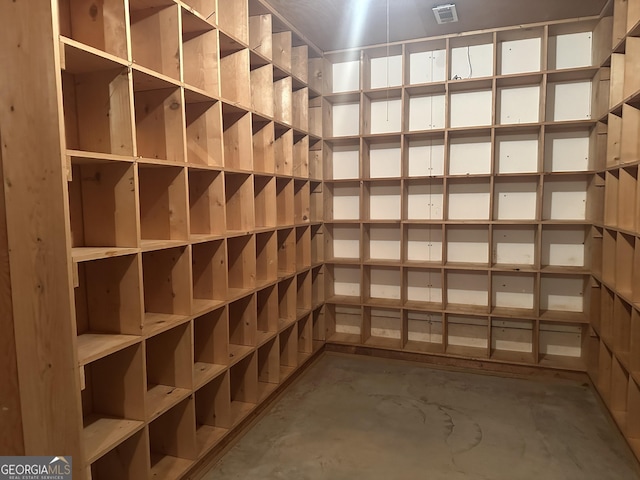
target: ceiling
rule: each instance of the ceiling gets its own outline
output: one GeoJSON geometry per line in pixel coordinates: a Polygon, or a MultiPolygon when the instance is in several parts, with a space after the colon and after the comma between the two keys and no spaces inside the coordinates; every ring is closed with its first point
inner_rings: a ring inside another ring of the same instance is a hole
{"type": "MultiPolygon", "coordinates": [[[[522,24],[596,15],[600,14],[607,0],[441,0],[389,0],[389,37],[391,42],[454,33],[522,24]],[[438,25],[431,10],[433,6],[455,2],[460,22],[446,25],[438,25]]],[[[308,39],[323,51],[337,50],[351,47],[387,43],[387,24],[386,20],[387,0],[265,0],[308,39]]]]}

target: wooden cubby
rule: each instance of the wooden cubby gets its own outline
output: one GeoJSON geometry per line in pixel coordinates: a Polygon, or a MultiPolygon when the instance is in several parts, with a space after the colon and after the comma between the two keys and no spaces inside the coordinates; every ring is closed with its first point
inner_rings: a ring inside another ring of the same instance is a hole
{"type": "Polygon", "coordinates": [[[226,307],[222,307],[193,319],[193,343],[194,353],[193,382],[196,389],[210,382],[224,371],[229,361],[228,328],[228,312],[226,307]]]}
{"type": "Polygon", "coordinates": [[[106,480],[112,478],[132,479],[137,478],[147,478],[150,473],[147,458],[149,450],[149,441],[145,430],[136,433],[118,445],[91,464],[90,471],[91,478],[97,480],[106,480]]]}
{"type": "Polygon", "coordinates": [[[252,352],[252,347],[257,346],[257,330],[256,301],[253,294],[229,304],[229,353],[230,363],[234,364],[252,352]]]}
{"type": "Polygon", "coordinates": [[[277,216],[277,225],[280,227],[285,227],[293,225],[295,222],[295,202],[294,181],[290,179],[277,177],[276,180],[276,194],[277,216]]]}
{"type": "Polygon", "coordinates": [[[275,127],[274,137],[275,139],[274,144],[275,166],[276,174],[287,176],[293,175],[294,157],[294,132],[289,128],[280,124],[276,124],[275,127]]]}
{"type": "Polygon", "coordinates": [[[298,365],[298,343],[297,324],[294,324],[288,327],[279,334],[280,364],[280,381],[283,381],[290,376],[298,365]]]}
{"type": "Polygon", "coordinates": [[[230,169],[251,172],[253,168],[252,147],[252,141],[253,135],[251,114],[238,108],[223,103],[223,134],[225,166],[230,169]]]}
{"type": "Polygon", "coordinates": [[[230,389],[228,372],[223,372],[208,382],[196,391],[194,396],[195,410],[196,443],[198,457],[201,458],[225,437],[231,426],[230,389]]]}
{"type": "Polygon", "coordinates": [[[190,233],[192,238],[204,238],[224,235],[227,227],[225,213],[225,185],[223,173],[215,170],[205,170],[189,169],[188,175],[189,193],[190,233]]]}
{"type": "Polygon", "coordinates": [[[247,232],[255,228],[254,191],[254,184],[252,176],[248,174],[230,173],[225,173],[224,178],[225,182],[226,210],[226,231],[247,232]]]}
{"type": "Polygon", "coordinates": [[[253,289],[256,284],[256,241],[254,235],[245,235],[227,239],[227,256],[229,298],[233,298],[240,294],[253,289]]]}
{"type": "Polygon", "coordinates": [[[281,280],[278,284],[278,294],[279,316],[279,326],[282,328],[286,328],[297,319],[297,296],[295,276],[294,276],[281,280]]]}
{"type": "Polygon", "coordinates": [[[276,232],[256,233],[256,285],[262,285],[267,284],[276,280],[278,275],[278,236],[276,232]]]}
{"type": "Polygon", "coordinates": [[[226,300],[227,296],[227,256],[224,239],[215,241],[199,243],[192,246],[193,303],[193,308],[194,312],[198,312],[214,308],[226,300]]]}
{"type": "Polygon", "coordinates": [[[257,324],[258,344],[262,345],[265,341],[273,338],[278,330],[279,324],[279,308],[278,289],[276,285],[271,285],[257,293],[256,301],[257,307],[257,324]]]}
{"type": "Polygon", "coordinates": [[[231,425],[234,426],[243,420],[255,407],[259,400],[258,395],[258,386],[257,353],[253,352],[240,360],[230,368],[230,407],[231,425]]]}
{"type": "Polygon", "coordinates": [[[187,160],[190,164],[218,167],[222,167],[224,162],[223,147],[222,118],[222,104],[218,101],[200,101],[201,97],[192,98],[190,94],[185,96],[185,109],[187,160]]]}
{"type": "Polygon", "coordinates": [[[219,80],[219,60],[218,33],[213,26],[201,17],[182,7],[182,41],[183,63],[183,79],[185,84],[203,91],[214,97],[218,97],[220,93],[219,80]]]}
{"type": "Polygon", "coordinates": [[[257,362],[258,374],[258,399],[264,399],[269,393],[273,392],[280,382],[280,370],[279,347],[278,339],[274,338],[260,347],[257,352],[258,358],[257,362]]]}

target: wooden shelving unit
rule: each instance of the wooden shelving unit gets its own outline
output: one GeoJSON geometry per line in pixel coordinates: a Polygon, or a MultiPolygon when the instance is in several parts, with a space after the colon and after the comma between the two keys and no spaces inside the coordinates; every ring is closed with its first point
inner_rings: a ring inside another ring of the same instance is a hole
{"type": "Polygon", "coordinates": [[[226,437],[324,344],[322,272],[324,259],[320,248],[323,221],[321,99],[322,54],[260,0],[107,0],[84,10],[72,0],[59,0],[52,40],[60,51],[58,69],[50,74],[59,77],[60,102],[55,106],[64,122],[59,147],[66,162],[66,216],[73,276],[72,311],[80,389],[74,393],[81,408],[71,413],[82,446],[74,455],[74,479],[180,479],[212,451],[223,446],[226,437]]]}
{"type": "MultiPolygon", "coordinates": [[[[603,174],[606,126],[598,118],[609,85],[606,64],[612,18],[593,18],[406,42],[384,46],[325,53],[323,83],[324,245],[327,342],[564,369],[586,371],[594,290],[591,274],[592,256],[604,250],[592,229],[601,222],[603,174]]],[[[632,253],[627,243],[621,255],[632,253]]],[[[636,188],[629,177],[627,189],[636,188]]]]}
{"type": "Polygon", "coordinates": [[[640,262],[640,222],[638,171],[639,155],[637,133],[639,124],[637,95],[640,88],[637,75],[639,48],[640,3],[634,0],[629,2],[613,1],[613,11],[608,13],[613,25],[612,41],[605,50],[610,54],[603,64],[609,80],[603,83],[602,106],[598,112],[598,128],[607,135],[606,147],[599,150],[600,161],[595,181],[600,189],[604,190],[600,219],[589,235],[594,246],[591,283],[592,297],[592,333],[589,339],[590,354],[589,375],[636,456],[640,457],[640,326],[640,262]]]}

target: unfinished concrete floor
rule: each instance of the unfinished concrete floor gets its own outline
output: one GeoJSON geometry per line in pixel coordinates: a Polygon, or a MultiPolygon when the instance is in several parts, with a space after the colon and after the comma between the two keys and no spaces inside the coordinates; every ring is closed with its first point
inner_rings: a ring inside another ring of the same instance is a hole
{"type": "Polygon", "coordinates": [[[564,380],[527,380],[432,369],[426,366],[380,359],[326,354],[289,389],[272,409],[221,460],[204,478],[208,480],[242,479],[333,480],[507,480],[530,479],[559,480],[640,480],[636,462],[618,431],[608,418],[589,387],[564,380]]]}

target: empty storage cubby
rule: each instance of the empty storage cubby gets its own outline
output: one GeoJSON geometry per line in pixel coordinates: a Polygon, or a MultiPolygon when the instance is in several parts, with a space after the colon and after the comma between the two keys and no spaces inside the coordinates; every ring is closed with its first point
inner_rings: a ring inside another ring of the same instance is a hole
{"type": "Polygon", "coordinates": [[[479,271],[458,271],[448,270],[446,274],[445,282],[447,287],[446,291],[447,309],[453,306],[463,309],[479,310],[483,312],[487,311],[489,303],[489,280],[487,272],[479,271]]]}
{"type": "Polygon", "coordinates": [[[487,357],[489,352],[489,328],[488,319],[484,317],[465,316],[457,315],[446,315],[446,329],[447,333],[446,342],[446,352],[455,355],[477,357],[487,357]]]}
{"type": "Polygon", "coordinates": [[[260,401],[264,399],[275,390],[280,381],[280,369],[279,346],[278,340],[274,338],[259,348],[257,352],[258,388],[258,398],[260,401]]]}
{"type": "Polygon", "coordinates": [[[364,307],[363,323],[364,327],[364,333],[363,340],[365,344],[373,346],[379,346],[398,349],[402,347],[402,314],[400,310],[368,307],[364,307]]]}
{"type": "Polygon", "coordinates": [[[278,252],[277,256],[278,262],[278,274],[281,276],[285,276],[296,272],[296,235],[293,229],[286,229],[277,231],[277,248],[278,252]]]}
{"type": "Polygon", "coordinates": [[[308,314],[299,320],[297,325],[298,337],[297,341],[298,347],[298,364],[300,365],[314,352],[313,327],[312,318],[310,314],[308,314]]]}
{"type": "Polygon", "coordinates": [[[91,464],[90,471],[91,478],[94,480],[106,480],[114,478],[131,480],[139,478],[147,478],[150,472],[148,462],[149,440],[145,430],[141,430],[130,437],[121,443],[91,464]]]}
{"type": "Polygon", "coordinates": [[[519,178],[514,178],[504,179],[496,179],[494,184],[493,215],[493,220],[536,220],[538,217],[538,192],[539,188],[537,179],[519,178]]]}
{"type": "Polygon", "coordinates": [[[340,343],[360,343],[362,328],[362,307],[327,304],[325,307],[326,335],[327,340],[340,343]]]}
{"type": "Polygon", "coordinates": [[[491,304],[493,313],[515,309],[523,310],[532,315],[535,310],[535,290],[536,278],[534,274],[522,273],[500,273],[494,272],[491,279],[492,291],[492,295],[491,304]]]}
{"type": "Polygon", "coordinates": [[[540,143],[540,134],[539,127],[525,132],[513,133],[497,133],[495,139],[495,154],[494,172],[497,174],[507,174],[534,173],[538,171],[540,143]]]}
{"type": "Polygon", "coordinates": [[[443,317],[441,313],[436,313],[419,311],[403,310],[405,338],[404,349],[409,351],[426,352],[443,352],[444,347],[443,342],[443,317]]]}
{"type": "Polygon", "coordinates": [[[193,238],[223,235],[226,230],[224,182],[223,174],[218,171],[189,169],[188,173],[190,218],[190,233],[193,238]]]}
{"type": "Polygon", "coordinates": [[[196,389],[209,382],[223,372],[229,360],[228,331],[228,310],[223,307],[195,318],[193,322],[193,345],[194,353],[193,382],[196,389]]]}
{"type": "Polygon", "coordinates": [[[249,44],[249,15],[247,2],[242,0],[227,0],[218,4],[217,17],[217,22],[221,29],[231,35],[244,44],[249,44]]]}
{"type": "Polygon", "coordinates": [[[447,263],[456,263],[489,264],[489,229],[485,226],[474,226],[470,225],[460,226],[448,225],[446,231],[447,263]]]}
{"type": "Polygon", "coordinates": [[[293,225],[295,220],[294,193],[294,183],[292,179],[278,178],[276,180],[276,194],[277,216],[277,225],[281,227],[293,225]]]}
{"type": "Polygon", "coordinates": [[[144,377],[144,362],[141,344],[137,344],[83,366],[84,386],[82,394],[83,435],[85,448],[85,461],[90,464],[144,425],[145,418],[144,407],[145,398],[144,377]],[[127,402],[117,401],[126,396],[127,402]]]}
{"type": "Polygon", "coordinates": [[[418,42],[405,45],[405,83],[412,85],[445,81],[446,77],[446,40],[438,40],[426,42],[418,42]]]}
{"type": "Polygon", "coordinates": [[[229,316],[229,363],[234,364],[251,352],[253,347],[257,345],[257,326],[256,305],[254,295],[250,295],[231,303],[228,308],[229,316]]]}
{"type": "Polygon", "coordinates": [[[188,201],[186,173],[184,168],[172,167],[163,167],[140,164],[138,169],[141,234],[143,247],[154,243],[165,244],[169,241],[186,241],[188,237],[188,201]]]}
{"type": "Polygon", "coordinates": [[[254,175],[254,188],[255,224],[256,228],[271,227],[275,227],[277,222],[276,195],[276,179],[272,177],[254,175]]]}
{"type": "MultiPolygon", "coordinates": [[[[402,171],[402,162],[400,138],[396,137],[389,137],[391,138],[378,139],[365,142],[362,162],[364,171],[364,177],[373,179],[378,178],[400,178],[402,171]]],[[[339,160],[334,157],[334,161],[339,160]]]]}
{"type": "Polygon", "coordinates": [[[296,303],[297,299],[296,284],[295,277],[291,277],[278,282],[279,325],[280,328],[286,328],[297,319],[297,308],[296,303]]]}
{"type": "Polygon", "coordinates": [[[359,303],[361,292],[361,271],[359,266],[341,265],[327,265],[326,276],[327,286],[327,300],[332,301],[359,303]]]}
{"type": "Polygon", "coordinates": [[[365,217],[371,220],[401,220],[401,185],[399,181],[377,181],[375,182],[367,182],[365,185],[365,192],[368,198],[364,203],[368,213],[365,217]]]}
{"type": "Polygon", "coordinates": [[[274,123],[269,121],[257,121],[261,119],[256,116],[252,116],[253,168],[255,173],[262,173],[273,174],[275,171],[275,153],[272,147],[274,142],[274,123]]]}
{"type": "Polygon", "coordinates": [[[281,175],[289,176],[293,175],[293,143],[294,135],[293,130],[280,124],[275,124],[274,141],[275,173],[281,175]]]}
{"type": "Polygon", "coordinates": [[[554,25],[549,28],[548,63],[549,70],[585,67],[591,66],[593,62],[592,48],[594,23],[573,23],[568,25],[564,24],[554,25]]]}
{"type": "Polygon", "coordinates": [[[294,223],[299,224],[309,223],[310,209],[310,186],[308,181],[294,180],[294,223]]]}
{"type": "Polygon", "coordinates": [[[274,92],[274,120],[287,125],[293,125],[293,101],[292,78],[288,76],[282,78],[274,78],[273,88],[274,92]]]}
{"type": "Polygon", "coordinates": [[[365,300],[375,303],[396,304],[400,304],[402,291],[401,286],[401,273],[400,268],[377,266],[365,266],[364,270],[365,300]]]}
{"type": "Polygon", "coordinates": [[[454,136],[450,138],[449,149],[449,159],[448,172],[450,176],[461,175],[479,175],[491,173],[491,151],[492,153],[491,138],[489,135],[483,136],[475,135],[473,136],[465,135],[463,136],[454,136]]]}
{"type": "Polygon", "coordinates": [[[324,271],[324,266],[320,266],[312,269],[311,279],[312,297],[312,308],[316,309],[319,305],[324,304],[325,298],[324,271]]]}
{"type": "Polygon", "coordinates": [[[312,304],[312,294],[311,273],[308,271],[297,276],[297,308],[299,312],[303,312],[311,310],[312,304]]]}
{"type": "Polygon", "coordinates": [[[193,98],[185,92],[185,110],[186,132],[187,160],[190,164],[199,165],[222,167],[224,162],[223,158],[222,129],[222,102],[204,101],[197,97],[193,98]]]}
{"type": "Polygon", "coordinates": [[[82,43],[123,59],[127,59],[127,41],[126,36],[127,18],[125,4],[122,0],[108,0],[91,6],[94,8],[83,8],[83,0],[61,0],[59,4],[60,34],[82,43]]]}
{"type": "Polygon", "coordinates": [[[573,314],[575,315],[565,315],[571,318],[582,318],[585,310],[585,297],[587,293],[587,281],[585,276],[577,275],[542,275],[540,289],[540,308],[542,312],[563,317],[563,313],[573,314]]]}
{"type": "Polygon", "coordinates": [[[542,267],[549,266],[572,267],[584,268],[589,265],[587,256],[588,250],[588,240],[589,230],[582,226],[558,226],[544,225],[542,232],[542,240],[541,261],[542,267]]]}
{"type": "Polygon", "coordinates": [[[502,225],[493,227],[492,238],[492,263],[497,266],[518,265],[523,267],[536,265],[536,246],[537,228],[534,226],[521,225],[513,226],[502,225]]]}
{"type": "Polygon", "coordinates": [[[350,52],[340,55],[334,55],[329,57],[325,57],[325,65],[324,67],[325,73],[322,77],[324,82],[323,92],[328,93],[326,94],[356,91],[360,90],[360,63],[357,52],[350,52]]]}
{"type": "Polygon", "coordinates": [[[224,239],[216,241],[193,244],[192,249],[193,300],[195,312],[204,311],[215,307],[227,299],[227,256],[224,239]]]}
{"type": "Polygon", "coordinates": [[[180,80],[180,56],[176,54],[180,49],[180,43],[181,33],[179,29],[179,6],[173,3],[160,0],[156,1],[140,0],[131,0],[129,4],[131,25],[131,40],[132,58],[134,63],[176,80],[180,80]]]}
{"type": "Polygon", "coordinates": [[[169,249],[153,251],[144,253],[142,257],[144,293],[144,307],[145,313],[144,330],[147,335],[169,328],[177,322],[184,321],[191,312],[192,302],[190,260],[189,253],[186,247],[178,247],[169,249]]]}
{"type": "Polygon", "coordinates": [[[540,105],[540,85],[512,85],[508,82],[498,82],[499,87],[497,91],[496,108],[496,123],[503,125],[516,124],[526,124],[539,122],[541,106],[540,105]]]}
{"type": "Polygon", "coordinates": [[[360,250],[360,225],[354,225],[334,224],[334,225],[327,224],[325,237],[326,245],[325,251],[327,260],[344,259],[359,260],[361,255],[360,250]]]}
{"type": "Polygon", "coordinates": [[[498,43],[497,50],[498,57],[497,72],[498,75],[510,75],[541,71],[543,55],[542,49],[544,32],[543,28],[528,28],[526,29],[518,29],[499,32],[497,39],[498,43]]]}
{"type": "Polygon", "coordinates": [[[584,369],[584,357],[586,354],[586,350],[585,346],[586,336],[582,325],[574,325],[540,322],[539,329],[539,360],[541,365],[561,366],[580,369],[584,369]]]}
{"type": "Polygon", "coordinates": [[[433,262],[440,263],[443,258],[443,231],[441,226],[413,225],[405,225],[403,252],[404,261],[409,264],[413,262],[421,263],[426,262],[433,262]]]}
{"type": "Polygon", "coordinates": [[[446,96],[443,85],[437,88],[421,87],[415,87],[408,89],[405,98],[405,130],[412,132],[439,129],[444,129],[446,125],[446,96]]]}
{"type": "Polygon", "coordinates": [[[493,35],[489,33],[480,35],[466,36],[450,39],[450,63],[449,79],[454,80],[486,77],[494,74],[493,68],[494,64],[494,56],[493,35]]]}
{"type": "Polygon", "coordinates": [[[566,176],[558,179],[548,178],[544,178],[543,205],[542,220],[585,220],[587,217],[587,199],[588,183],[586,177],[572,177],[566,176]]]}
{"type": "Polygon", "coordinates": [[[274,98],[273,75],[273,66],[261,62],[257,65],[251,65],[250,75],[251,89],[251,101],[252,109],[258,113],[270,117],[274,117],[274,98]]]}
{"type": "Polygon", "coordinates": [[[292,126],[295,128],[306,132],[309,128],[309,95],[308,88],[304,87],[294,86],[293,88],[291,101],[292,103],[292,126]]]}
{"type": "Polygon", "coordinates": [[[448,182],[448,213],[447,218],[450,220],[488,220],[490,217],[490,184],[489,179],[481,179],[456,179],[448,182]]]}
{"type": "Polygon", "coordinates": [[[258,345],[262,345],[266,340],[274,337],[279,325],[279,316],[278,289],[276,285],[271,285],[257,293],[256,299],[257,315],[257,325],[258,345]]]}
{"type": "Polygon", "coordinates": [[[225,173],[226,221],[228,231],[233,231],[246,232],[251,230],[255,227],[254,194],[254,188],[252,176],[248,174],[225,173]]]}
{"type": "Polygon", "coordinates": [[[280,333],[279,338],[280,360],[280,381],[283,381],[292,374],[298,365],[298,349],[297,342],[298,338],[297,333],[297,325],[294,324],[289,327],[280,333]]]}
{"type": "Polygon", "coordinates": [[[185,162],[183,130],[185,124],[183,98],[180,89],[168,83],[154,89],[148,89],[146,81],[156,81],[151,77],[147,77],[141,74],[134,74],[134,91],[135,119],[137,146],[137,153],[139,157],[157,160],[164,160],[174,162],[185,162]]]}
{"type": "Polygon", "coordinates": [[[402,131],[402,102],[400,90],[386,90],[388,91],[366,94],[363,98],[363,118],[364,134],[377,134],[398,133],[402,131]]]}
{"type": "Polygon", "coordinates": [[[586,171],[592,169],[592,162],[590,158],[593,146],[591,141],[593,133],[586,129],[563,129],[559,130],[547,129],[545,139],[544,172],[569,172],[586,171]]]}
{"type": "Polygon", "coordinates": [[[252,171],[253,167],[252,155],[253,151],[252,139],[253,135],[251,115],[243,110],[223,103],[223,131],[224,149],[225,167],[235,170],[252,171]]]}
{"type": "Polygon", "coordinates": [[[443,299],[443,284],[442,271],[434,269],[406,268],[403,271],[403,284],[405,292],[404,294],[405,304],[414,308],[431,306],[437,308],[441,308],[443,299]]]}
{"type": "Polygon", "coordinates": [[[324,216],[323,185],[321,182],[311,181],[310,184],[310,223],[318,223],[323,222],[324,216]]]}
{"type": "Polygon", "coordinates": [[[122,155],[134,155],[133,122],[130,109],[119,107],[123,105],[129,105],[131,101],[131,75],[123,65],[85,53],[70,46],[65,46],[63,52],[67,58],[63,65],[62,80],[62,89],[66,145],[67,149],[122,155]],[[96,66],[93,70],[87,70],[86,63],[96,66]]]}
{"type": "Polygon", "coordinates": [[[309,72],[310,68],[309,61],[309,47],[303,44],[299,44],[299,41],[295,36],[292,43],[291,62],[291,67],[292,75],[302,82],[305,83],[311,83],[309,80],[309,72]]]}
{"type": "Polygon", "coordinates": [[[221,52],[220,50],[220,93],[223,100],[233,104],[237,104],[250,109],[251,103],[250,51],[236,43],[220,31],[221,52]]]}
{"type": "Polygon", "coordinates": [[[296,251],[295,255],[296,263],[296,270],[298,271],[306,269],[311,266],[311,230],[309,226],[301,227],[296,228],[296,251]]]}
{"type": "Polygon", "coordinates": [[[309,136],[298,133],[294,134],[293,153],[293,176],[296,177],[309,178],[310,166],[310,153],[309,136]]]}
{"type": "Polygon", "coordinates": [[[276,232],[256,233],[256,285],[263,285],[275,281],[278,274],[278,263],[277,250],[278,252],[277,236],[276,232]]]}
{"type": "Polygon", "coordinates": [[[402,48],[399,44],[389,47],[384,47],[369,49],[365,51],[364,56],[363,68],[364,86],[365,90],[384,88],[397,87],[403,85],[403,74],[402,65],[403,61],[402,54],[402,48]]]}
{"type": "MultiPolygon", "coordinates": [[[[135,175],[133,164],[125,162],[101,162],[97,160],[72,158],[72,181],[68,183],[69,193],[69,213],[73,248],[84,247],[136,247],[138,242],[136,211],[135,175]]],[[[87,253],[96,249],[90,248],[83,251],[87,253]]]]}
{"type": "Polygon", "coordinates": [[[230,368],[231,425],[234,426],[243,420],[255,407],[258,401],[257,357],[257,353],[251,353],[236,364],[230,368]]]}
{"type": "Polygon", "coordinates": [[[255,237],[252,235],[243,235],[245,236],[227,238],[228,270],[228,281],[229,293],[231,298],[255,287],[256,279],[256,250],[255,237]]]}
{"type": "Polygon", "coordinates": [[[218,33],[213,26],[198,16],[185,9],[181,9],[182,15],[182,36],[183,66],[183,76],[185,84],[201,90],[214,97],[219,97],[218,33]]]}
{"type": "Polygon", "coordinates": [[[360,147],[358,141],[350,141],[346,141],[326,142],[324,148],[324,157],[323,161],[324,169],[324,178],[327,180],[335,180],[360,179],[360,147]]]}
{"type": "Polygon", "coordinates": [[[405,143],[406,168],[405,175],[411,177],[444,176],[445,155],[444,137],[440,135],[433,136],[429,135],[413,135],[409,137],[405,143]]]}
{"type": "Polygon", "coordinates": [[[365,226],[364,235],[364,257],[365,261],[394,261],[399,262],[401,259],[401,227],[398,225],[370,224],[365,226]]]}
{"type": "Polygon", "coordinates": [[[175,475],[181,476],[190,468],[197,456],[196,433],[193,421],[194,415],[194,399],[185,399],[166,413],[149,424],[149,431],[151,478],[170,478],[175,475]]]}
{"type": "Polygon", "coordinates": [[[207,383],[201,388],[195,392],[195,420],[198,457],[202,457],[204,455],[220,442],[228,432],[231,425],[229,374],[228,372],[224,372],[207,383]]]}
{"type": "Polygon", "coordinates": [[[491,358],[521,363],[535,363],[534,350],[534,344],[535,326],[533,321],[526,320],[491,318],[491,358]]]}
{"type": "Polygon", "coordinates": [[[322,131],[325,138],[350,137],[359,135],[361,130],[360,125],[361,121],[360,112],[360,105],[359,101],[360,97],[357,93],[354,98],[352,95],[345,98],[334,99],[330,97],[324,99],[324,113],[322,131]]]}
{"type": "Polygon", "coordinates": [[[193,375],[191,325],[187,323],[177,326],[172,329],[154,336],[146,340],[146,363],[147,385],[146,401],[148,418],[152,420],[161,415],[189,395],[192,387],[192,379],[193,375]]]}
{"type": "Polygon", "coordinates": [[[272,35],[272,50],[273,64],[287,72],[290,72],[292,67],[291,57],[292,53],[292,31],[274,31],[272,35]]]}
{"type": "Polygon", "coordinates": [[[451,84],[455,89],[451,91],[449,98],[449,126],[453,128],[466,127],[487,126],[492,124],[493,100],[493,95],[490,84],[485,85],[487,89],[465,90],[455,84],[451,84]]]}
{"type": "Polygon", "coordinates": [[[546,110],[546,120],[555,122],[564,121],[586,120],[591,118],[591,105],[592,87],[591,80],[557,81],[550,80],[547,85],[546,110]]]}

